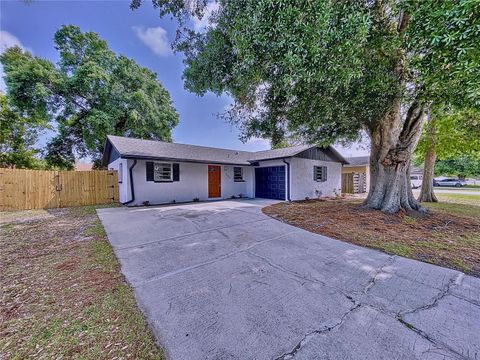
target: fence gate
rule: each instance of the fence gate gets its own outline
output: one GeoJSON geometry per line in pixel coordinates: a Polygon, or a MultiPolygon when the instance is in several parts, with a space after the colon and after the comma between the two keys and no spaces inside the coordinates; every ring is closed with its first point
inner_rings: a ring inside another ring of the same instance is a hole
{"type": "Polygon", "coordinates": [[[354,192],[354,181],[353,176],[354,178],[354,173],[346,173],[342,174],[342,193],[348,193],[353,194],[354,192]]]}
{"type": "Polygon", "coordinates": [[[0,168],[0,210],[12,210],[35,209],[102,204],[118,202],[118,179],[116,171],[54,171],[11,169],[0,168]]]}

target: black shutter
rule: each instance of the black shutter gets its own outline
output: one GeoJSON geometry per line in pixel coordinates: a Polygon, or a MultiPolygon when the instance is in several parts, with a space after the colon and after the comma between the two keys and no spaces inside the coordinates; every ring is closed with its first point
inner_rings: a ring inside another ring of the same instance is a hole
{"type": "Polygon", "coordinates": [[[323,181],[327,181],[327,168],[328,167],[324,166],[324,172],[323,181]]]}
{"type": "Polygon", "coordinates": [[[173,172],[173,181],[180,181],[180,172],[179,165],[178,163],[174,163],[172,168],[173,172]]]}
{"type": "Polygon", "coordinates": [[[154,163],[152,162],[146,162],[146,181],[154,181],[154,163]]]}

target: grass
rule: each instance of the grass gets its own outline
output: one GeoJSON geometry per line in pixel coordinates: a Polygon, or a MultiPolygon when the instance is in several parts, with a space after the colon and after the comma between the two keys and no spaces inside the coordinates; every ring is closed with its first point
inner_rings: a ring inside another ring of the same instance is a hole
{"type": "Polygon", "coordinates": [[[142,314],[137,307],[133,293],[120,273],[117,260],[106,238],[104,230],[95,212],[95,206],[43,211],[0,213],[3,223],[0,228],[0,275],[1,294],[0,299],[0,359],[53,358],[104,359],[163,359],[164,355],[158,348],[142,314]]]}
{"type": "MultiPolygon", "coordinates": [[[[403,212],[392,215],[385,214],[379,211],[364,209],[358,199],[329,200],[325,201],[315,200],[273,204],[263,209],[264,213],[280,220],[313,232],[325,235],[344,241],[394,254],[460,270],[472,275],[480,276],[480,203],[476,202],[475,196],[455,194],[448,199],[459,203],[443,202],[427,204],[430,209],[429,214],[423,217],[413,217],[403,212]]],[[[450,196],[450,194],[438,194],[441,200],[445,200],[444,195],[450,196]]]]}
{"type": "Polygon", "coordinates": [[[471,205],[480,207],[480,194],[468,194],[448,193],[444,193],[439,192],[435,193],[437,198],[439,202],[448,203],[460,204],[471,205]]]}

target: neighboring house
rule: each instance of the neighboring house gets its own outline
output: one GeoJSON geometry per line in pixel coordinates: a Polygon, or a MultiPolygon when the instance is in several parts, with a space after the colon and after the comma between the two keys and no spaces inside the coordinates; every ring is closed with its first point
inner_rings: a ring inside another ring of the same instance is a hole
{"type": "Polygon", "coordinates": [[[93,166],[93,164],[92,163],[88,163],[80,161],[76,161],[75,164],[74,170],[77,171],[88,171],[92,170],[93,166]]]}
{"type": "MultiPolygon", "coordinates": [[[[369,156],[360,156],[358,157],[352,157],[346,158],[348,164],[344,165],[342,169],[342,193],[365,193],[369,191],[370,181],[370,160],[369,156]]],[[[411,166],[410,171],[411,188],[417,188],[421,186],[423,175],[423,167],[411,166]]]]}
{"type": "Polygon", "coordinates": [[[342,192],[347,193],[364,193],[368,192],[370,183],[370,173],[369,156],[360,156],[358,157],[353,157],[347,158],[348,165],[347,163],[342,169],[342,192]]]}
{"type": "Polygon", "coordinates": [[[348,162],[332,147],[322,148],[308,145],[254,152],[232,150],[113,136],[108,136],[103,157],[103,164],[118,171],[119,180],[120,202],[131,205],[155,204],[229,198],[233,197],[266,198],[285,200],[302,200],[307,197],[311,198],[340,195],[341,189],[341,177],[342,165],[348,162]]]}

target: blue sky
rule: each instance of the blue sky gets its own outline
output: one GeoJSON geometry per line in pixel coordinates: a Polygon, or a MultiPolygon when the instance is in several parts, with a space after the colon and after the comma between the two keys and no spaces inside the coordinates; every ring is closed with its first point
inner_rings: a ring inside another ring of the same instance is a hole
{"type": "MultiPolygon", "coordinates": [[[[77,25],[84,31],[94,31],[107,41],[111,49],[133,59],[142,66],[146,67],[157,73],[158,79],[169,92],[180,117],[180,122],[173,132],[174,141],[183,143],[248,150],[261,150],[269,148],[269,142],[261,139],[254,139],[245,144],[238,141],[238,129],[216,117],[232,102],[227,96],[218,97],[210,93],[200,97],[185,91],[181,77],[183,69],[182,54],[173,54],[169,46],[175,35],[175,22],[168,17],[161,18],[148,0],[140,9],[133,11],[129,9],[129,1],[43,1],[35,0],[28,4],[22,1],[2,1],[0,3],[1,16],[0,20],[1,40],[2,47],[18,44],[31,51],[34,55],[57,61],[58,57],[53,45],[53,35],[60,26],[70,24],[77,25]]],[[[354,146],[348,149],[340,147],[340,151],[348,156],[362,154],[366,150],[358,149],[354,146]]],[[[194,22],[194,26],[202,26],[200,22],[194,22]]]]}

